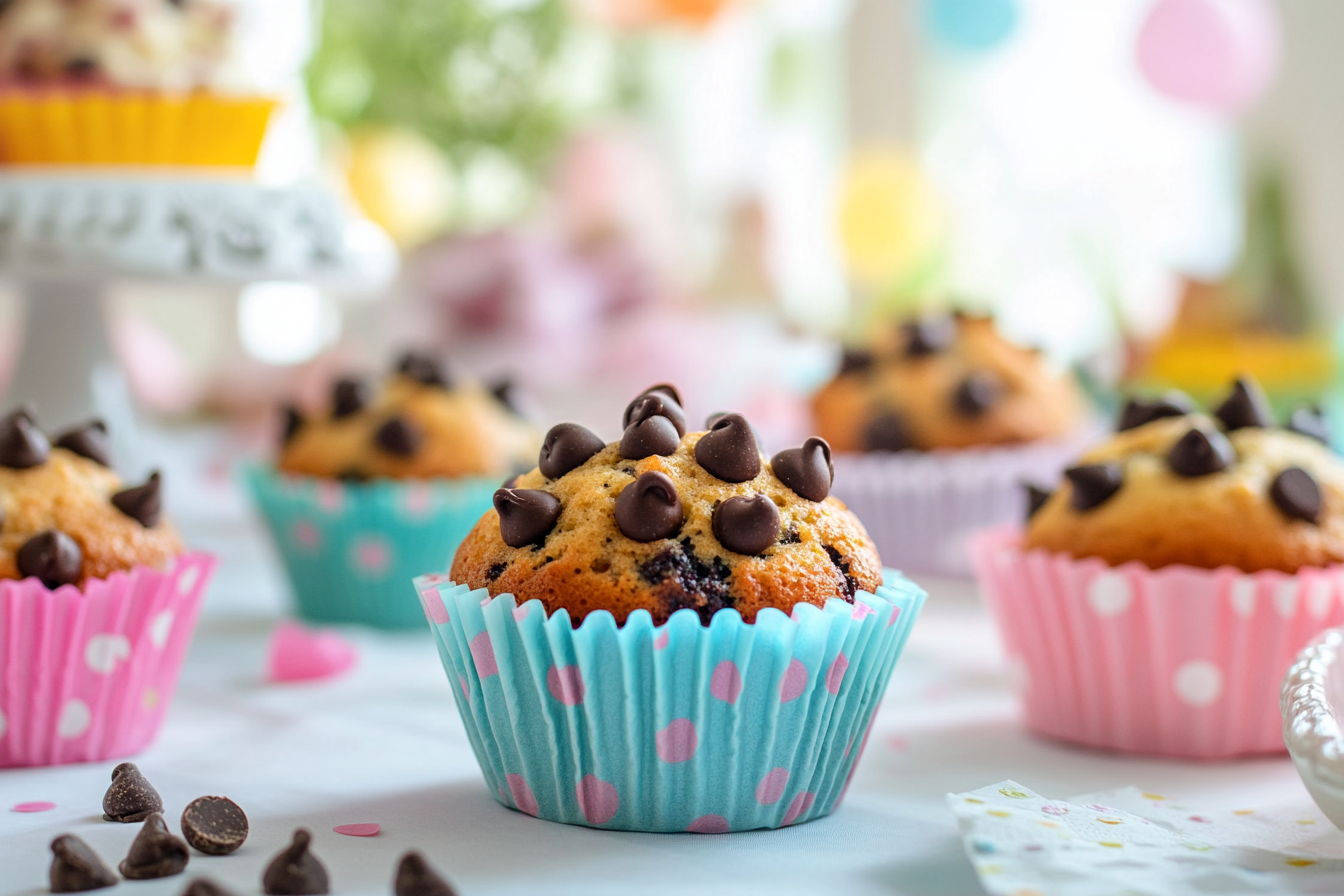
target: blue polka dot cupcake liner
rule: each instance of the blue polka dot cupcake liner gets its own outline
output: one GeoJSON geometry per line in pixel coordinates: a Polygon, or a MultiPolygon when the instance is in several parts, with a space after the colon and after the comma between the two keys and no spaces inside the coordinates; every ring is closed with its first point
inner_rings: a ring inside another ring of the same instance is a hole
{"type": "Polygon", "coordinates": [[[460,542],[490,507],[497,480],[481,478],[352,482],[294,475],[256,466],[244,470],[246,481],[269,528],[288,575],[299,617],[317,623],[356,623],[384,629],[422,629],[424,614],[409,583],[415,576],[447,569],[460,542]]]}
{"type": "Polygon", "coordinates": [[[631,831],[714,833],[781,827],[826,816],[839,804],[864,747],[872,720],[926,595],[918,586],[892,572],[875,594],[859,591],[853,605],[834,598],[822,608],[800,603],[790,615],[766,608],[748,625],[735,610],[720,610],[705,627],[693,610],[679,610],[661,627],[639,609],[619,628],[610,612],[591,613],[576,630],[563,609],[547,617],[539,600],[517,605],[514,595],[491,596],[438,575],[419,577],[416,585],[466,730],[490,790],[501,804],[533,816],[562,823],[631,831]]]}

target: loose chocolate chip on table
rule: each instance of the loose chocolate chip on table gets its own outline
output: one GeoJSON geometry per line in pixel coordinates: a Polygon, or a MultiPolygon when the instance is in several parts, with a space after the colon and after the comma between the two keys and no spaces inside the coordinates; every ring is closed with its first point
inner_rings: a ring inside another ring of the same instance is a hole
{"type": "Polygon", "coordinates": [[[500,529],[502,540],[511,547],[519,548],[541,542],[555,525],[561,512],[561,503],[556,497],[542,490],[501,488],[495,492],[493,502],[500,519],[500,529]]]}
{"type": "Polygon", "coordinates": [[[48,530],[28,539],[20,548],[16,556],[18,570],[23,577],[38,577],[49,589],[78,582],[82,576],[82,551],[77,543],[69,536],[57,530],[48,530]]]}
{"type": "Polygon", "coordinates": [[[340,419],[354,415],[372,403],[373,395],[372,387],[365,381],[357,378],[343,378],[336,381],[333,388],[332,411],[333,418],[340,419]]]}
{"type": "Polygon", "coordinates": [[[1118,432],[1128,431],[1156,420],[1171,417],[1185,416],[1195,411],[1194,402],[1186,395],[1178,390],[1170,390],[1155,398],[1131,398],[1125,403],[1116,427],[1118,432]]]}
{"type": "Polygon", "coordinates": [[[695,457],[700,466],[717,478],[727,482],[736,483],[744,482],[755,478],[761,470],[760,454],[755,435],[749,422],[740,414],[730,413],[717,419],[710,430],[700,438],[695,447],[695,457]]]}
{"type": "Polygon", "coordinates": [[[869,371],[875,364],[875,355],[870,350],[855,348],[845,348],[842,354],[839,371],[836,376],[841,376],[869,371]]]}
{"type": "Polygon", "coordinates": [[[320,896],[329,892],[329,884],[327,872],[324,866],[310,851],[311,835],[308,830],[300,828],[295,830],[291,844],[275,856],[264,871],[262,883],[264,892],[270,896],[320,896]]]}
{"type": "Polygon", "coordinates": [[[203,853],[211,855],[227,855],[237,850],[245,841],[249,832],[248,820],[242,809],[235,803],[227,798],[218,796],[202,796],[189,803],[183,811],[180,824],[184,838],[190,846],[203,853]]]}
{"type": "Polygon", "coordinates": [[[1123,483],[1123,469],[1118,463],[1103,463],[1073,467],[1065,470],[1064,474],[1072,484],[1072,492],[1070,503],[1074,510],[1081,512],[1093,509],[1104,503],[1118,491],[1123,483]]]}
{"type": "Polygon", "coordinates": [[[1293,411],[1290,416],[1286,428],[1289,430],[1316,440],[1328,445],[1330,441],[1330,432],[1329,425],[1324,416],[1317,408],[1302,407],[1293,411]]]}
{"type": "Polygon", "coordinates": [[[54,444],[106,467],[111,467],[110,448],[106,425],[102,420],[94,420],[80,426],[67,430],[58,436],[54,444]]]}
{"type": "Polygon", "coordinates": [[[288,445],[303,426],[304,420],[300,412],[294,407],[288,405],[282,408],[282,445],[288,445]]]}
{"type": "Polygon", "coordinates": [[[903,418],[894,411],[885,411],[876,416],[864,430],[863,436],[865,448],[870,451],[886,451],[897,452],[914,448],[913,438],[903,418]]]}
{"type": "Polygon", "coordinates": [[[12,414],[0,424],[0,466],[16,469],[25,469],[42,464],[49,458],[50,444],[47,438],[29,417],[27,413],[21,411],[12,414]]]}
{"type": "Polygon", "coordinates": [[[716,538],[725,548],[738,553],[750,555],[760,554],[775,543],[779,539],[781,519],[778,508],[772,500],[764,495],[757,494],[752,496],[736,496],[725,501],[713,512],[712,527],[716,538]]]}
{"type": "Polygon", "coordinates": [[[115,886],[117,882],[115,874],[85,841],[72,834],[64,834],[55,838],[49,846],[54,856],[49,871],[49,882],[51,893],[72,893],[90,891],[115,886]]]}
{"type": "Polygon", "coordinates": [[[180,896],[236,896],[232,892],[205,878],[198,878],[191,881],[180,896]]]}
{"type": "Polygon", "coordinates": [[[801,448],[787,449],[776,454],[771,461],[771,467],[777,478],[798,495],[808,500],[818,502],[826,498],[833,483],[834,473],[830,446],[824,439],[814,437],[806,440],[801,448]]]}
{"type": "Polygon", "coordinates": [[[988,411],[999,399],[1004,391],[1002,381],[994,374],[980,370],[969,375],[958,385],[953,394],[953,406],[957,414],[967,417],[976,417],[988,411]]]}
{"type": "Polygon", "coordinates": [[[1291,467],[1278,474],[1271,485],[1270,495],[1276,506],[1288,517],[1314,523],[1318,522],[1323,508],[1323,495],[1319,485],[1311,474],[1302,468],[1291,467]]]}
{"type": "Polygon", "coordinates": [[[1219,472],[1236,462],[1235,450],[1228,439],[1219,431],[1207,431],[1197,427],[1191,429],[1172,446],[1167,457],[1169,467],[1180,476],[1191,478],[1208,475],[1219,472]]]}
{"type": "Polygon", "coordinates": [[[680,444],[680,435],[674,422],[667,417],[653,412],[656,399],[646,397],[636,409],[636,416],[624,431],[619,447],[619,453],[624,459],[637,460],[652,456],[669,456],[676,452],[680,444]]]}
{"type": "Polygon", "coordinates": [[[560,423],[548,431],[539,455],[539,470],[549,479],[557,479],[585,463],[605,447],[605,443],[598,436],[582,426],[572,423],[560,423]]]}
{"type": "Polygon", "coordinates": [[[667,475],[657,472],[646,472],[625,487],[617,498],[614,513],[617,526],[625,536],[639,542],[649,542],[673,536],[680,528],[683,521],[683,507],[674,483],[667,475]]]}
{"type": "Polygon", "coordinates": [[[418,851],[409,851],[400,858],[394,883],[394,896],[456,896],[456,892],[446,880],[435,871],[418,851]]]}
{"type": "Polygon", "coordinates": [[[126,857],[120,864],[119,869],[125,878],[135,880],[156,879],[180,874],[188,864],[189,856],[187,844],[169,831],[161,813],[155,812],[148,816],[132,844],[126,857]]]}
{"type": "Polygon", "coordinates": [[[396,366],[397,372],[407,376],[425,385],[442,387],[447,388],[449,381],[440,365],[431,355],[412,351],[403,353],[396,366]]]}
{"type": "Polygon", "coordinates": [[[1274,425],[1274,417],[1267,398],[1258,384],[1249,378],[1239,378],[1234,382],[1231,394],[1213,413],[1229,430],[1251,427],[1270,427],[1274,425]]]}
{"type": "Polygon", "coordinates": [[[162,812],[164,808],[162,800],[157,791],[133,762],[123,762],[112,770],[111,784],[103,797],[104,820],[128,823],[144,821],[153,812],[162,812]]]}
{"type": "Polygon", "coordinates": [[[652,387],[633,399],[624,412],[622,425],[627,428],[633,423],[648,416],[657,415],[663,416],[670,420],[675,428],[679,439],[686,431],[686,417],[680,397],[674,387],[665,384],[652,387]],[[652,406],[647,405],[652,400],[652,406]]]}
{"type": "Polygon", "coordinates": [[[423,442],[423,432],[415,423],[402,417],[393,417],[380,426],[375,433],[374,440],[377,446],[389,453],[404,458],[413,456],[423,442]]]}
{"type": "Polygon", "coordinates": [[[153,528],[160,521],[162,508],[161,495],[161,474],[156,470],[150,476],[145,484],[120,491],[112,495],[111,503],[124,514],[136,520],[147,528],[153,528]]]}
{"type": "Polygon", "coordinates": [[[919,357],[938,353],[947,349],[955,341],[957,330],[955,319],[946,315],[935,315],[907,322],[901,327],[905,337],[905,351],[908,356],[919,357]]]}
{"type": "Polygon", "coordinates": [[[1031,483],[1023,483],[1027,499],[1027,507],[1026,520],[1032,519],[1051,497],[1054,492],[1039,487],[1031,483]]]}

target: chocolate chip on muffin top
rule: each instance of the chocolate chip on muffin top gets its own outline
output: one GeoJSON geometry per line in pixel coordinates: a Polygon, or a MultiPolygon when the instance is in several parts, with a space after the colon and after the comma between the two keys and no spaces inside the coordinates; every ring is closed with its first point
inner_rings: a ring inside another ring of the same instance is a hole
{"type": "Polygon", "coordinates": [[[750,424],[740,414],[716,414],[708,431],[685,433],[685,415],[676,389],[662,384],[645,391],[626,407],[622,439],[608,444],[576,424],[559,424],[546,437],[538,466],[495,494],[495,508],[481,519],[459,549],[452,568],[452,579],[495,594],[512,593],[521,602],[538,597],[550,612],[565,608],[576,625],[591,612],[606,609],[621,623],[636,609],[646,609],[659,625],[678,609],[692,609],[706,624],[717,610],[733,608],[750,622],[761,609],[774,606],[788,613],[799,602],[821,606],[831,597],[851,601],[859,587],[871,591],[881,583],[880,561],[862,525],[830,493],[830,447],[820,438],[764,459],[750,424]]]}

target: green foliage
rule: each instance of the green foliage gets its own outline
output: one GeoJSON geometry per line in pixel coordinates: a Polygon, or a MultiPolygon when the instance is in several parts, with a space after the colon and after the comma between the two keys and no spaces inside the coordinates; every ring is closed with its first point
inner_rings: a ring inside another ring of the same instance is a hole
{"type": "Polygon", "coordinates": [[[502,152],[527,171],[537,171],[563,136],[566,116],[553,77],[570,24],[562,0],[542,0],[529,4],[482,0],[325,0],[320,45],[308,69],[308,91],[317,114],[345,128],[360,125],[406,126],[421,132],[459,165],[484,146],[502,152]]]}

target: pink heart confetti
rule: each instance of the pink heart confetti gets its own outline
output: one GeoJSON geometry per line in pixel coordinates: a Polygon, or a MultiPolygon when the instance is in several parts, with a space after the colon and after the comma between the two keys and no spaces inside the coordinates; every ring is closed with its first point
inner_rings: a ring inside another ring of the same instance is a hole
{"type": "Polygon", "coordinates": [[[272,635],[268,650],[267,667],[267,679],[272,682],[290,682],[330,678],[347,671],[355,665],[357,658],[355,648],[339,634],[331,630],[309,630],[292,621],[285,620],[278,625],[272,635]]]}
{"type": "Polygon", "coordinates": [[[333,831],[339,834],[357,837],[372,837],[378,835],[382,829],[378,823],[357,823],[353,824],[339,825],[333,828],[333,831]]]}
{"type": "Polygon", "coordinates": [[[47,801],[35,801],[31,802],[22,802],[14,805],[10,811],[22,813],[32,813],[48,811],[56,808],[56,803],[47,801]]]}

